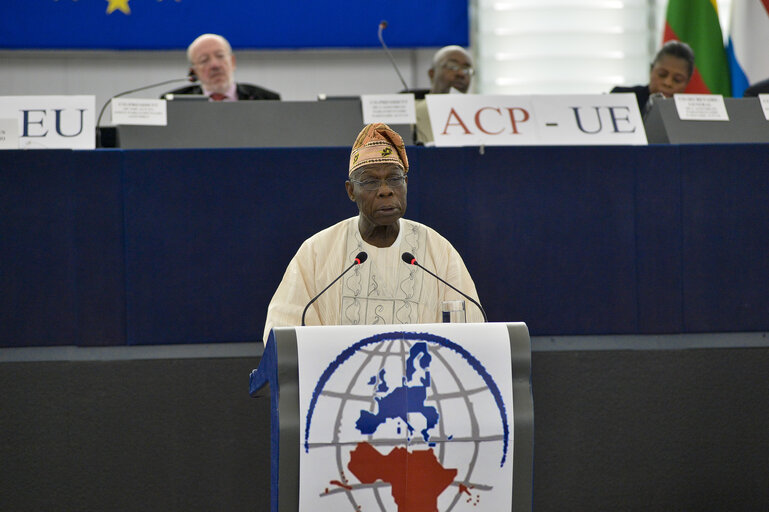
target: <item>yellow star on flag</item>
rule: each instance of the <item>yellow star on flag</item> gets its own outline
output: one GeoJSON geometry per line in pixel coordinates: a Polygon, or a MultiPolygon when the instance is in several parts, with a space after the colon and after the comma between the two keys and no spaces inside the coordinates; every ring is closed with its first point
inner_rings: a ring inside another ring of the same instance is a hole
{"type": "Polygon", "coordinates": [[[105,0],[109,3],[106,12],[108,14],[110,14],[116,10],[119,10],[128,16],[130,13],[130,8],[128,4],[129,0],[105,0]]]}

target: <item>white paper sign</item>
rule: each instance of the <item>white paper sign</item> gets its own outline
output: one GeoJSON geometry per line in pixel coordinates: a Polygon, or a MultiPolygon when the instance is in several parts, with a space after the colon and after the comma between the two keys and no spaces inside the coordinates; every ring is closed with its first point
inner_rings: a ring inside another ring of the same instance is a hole
{"type": "Polygon", "coordinates": [[[19,141],[17,119],[0,119],[0,149],[19,149],[19,141]]]}
{"type": "Polygon", "coordinates": [[[729,119],[723,97],[724,96],[712,94],[675,94],[674,99],[678,115],[681,120],[714,121],[728,121],[729,119]]]}
{"type": "Polygon", "coordinates": [[[764,115],[766,120],[769,121],[769,94],[759,94],[758,96],[764,115]]]}
{"type": "Polygon", "coordinates": [[[594,95],[536,95],[528,96],[506,95],[427,95],[426,100],[436,146],[511,145],[646,145],[647,141],[643,123],[634,94],[630,93],[594,95]]]}
{"type": "Polygon", "coordinates": [[[382,95],[361,95],[363,122],[367,124],[380,122],[388,124],[416,124],[416,119],[414,94],[386,94],[382,95]]]}
{"type": "Polygon", "coordinates": [[[111,119],[113,124],[118,125],[140,125],[163,126],[167,126],[166,100],[160,99],[120,98],[113,98],[111,104],[111,119]]]}
{"type": "Polygon", "coordinates": [[[95,149],[95,96],[81,96],[0,96],[0,118],[16,119],[19,135],[19,147],[23,149],[95,149]]]}
{"type": "Polygon", "coordinates": [[[405,331],[402,325],[383,330],[383,326],[337,327],[305,327],[296,329],[300,396],[300,453],[299,512],[404,510],[403,502],[419,503],[422,510],[511,510],[513,471],[512,464],[513,398],[509,338],[504,324],[445,324],[423,324],[405,331]],[[453,508],[459,498],[465,506],[453,508]],[[408,402],[408,411],[399,406],[408,402]]]}

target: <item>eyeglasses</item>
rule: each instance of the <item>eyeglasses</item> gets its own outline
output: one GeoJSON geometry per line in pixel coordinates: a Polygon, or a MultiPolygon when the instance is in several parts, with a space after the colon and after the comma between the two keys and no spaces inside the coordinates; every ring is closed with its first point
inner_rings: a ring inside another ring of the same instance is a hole
{"type": "Polygon", "coordinates": [[[447,63],[442,66],[446,69],[456,73],[457,72],[461,71],[465,74],[469,76],[474,76],[474,69],[470,66],[461,66],[457,64],[451,63],[447,63]]]}
{"type": "Polygon", "coordinates": [[[405,176],[400,175],[398,176],[392,176],[382,179],[377,179],[369,178],[362,180],[356,180],[350,179],[351,182],[359,185],[364,191],[377,191],[381,186],[383,181],[390,188],[394,189],[403,187],[405,184],[405,176]]]}
{"type": "Polygon", "coordinates": [[[207,65],[213,61],[223,61],[227,59],[232,54],[223,52],[217,52],[213,54],[207,54],[200,57],[200,58],[193,62],[193,66],[203,67],[207,65]]]}

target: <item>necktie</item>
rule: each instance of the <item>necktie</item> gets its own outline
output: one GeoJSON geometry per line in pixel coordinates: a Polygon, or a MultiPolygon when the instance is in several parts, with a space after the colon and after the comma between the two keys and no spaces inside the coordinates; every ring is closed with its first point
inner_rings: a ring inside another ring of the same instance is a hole
{"type": "Polygon", "coordinates": [[[228,97],[224,94],[216,92],[215,92],[210,95],[210,98],[214,101],[222,101],[228,97]]]}

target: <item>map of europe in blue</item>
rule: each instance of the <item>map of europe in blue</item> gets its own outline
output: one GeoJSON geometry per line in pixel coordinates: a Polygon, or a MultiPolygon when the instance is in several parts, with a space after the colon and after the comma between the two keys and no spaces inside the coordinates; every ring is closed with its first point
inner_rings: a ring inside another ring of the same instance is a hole
{"type": "MultiPolygon", "coordinates": [[[[429,439],[429,430],[435,427],[439,419],[438,411],[433,407],[425,404],[427,389],[430,385],[430,373],[428,369],[432,358],[429,353],[425,342],[418,342],[411,347],[406,364],[406,374],[401,385],[383,397],[375,397],[378,411],[374,413],[364,410],[360,410],[360,415],[356,423],[356,428],[363,434],[373,434],[379,426],[383,424],[389,419],[400,419],[407,425],[410,435],[414,430],[408,420],[408,413],[415,413],[420,414],[425,418],[426,426],[421,432],[426,443],[429,439]],[[417,371],[417,363],[425,373],[415,385],[409,385],[417,371]]],[[[389,389],[386,383],[384,369],[378,375],[380,383],[377,389],[381,391],[389,389]]],[[[375,384],[377,379],[373,377],[370,383],[375,384]]]]}

